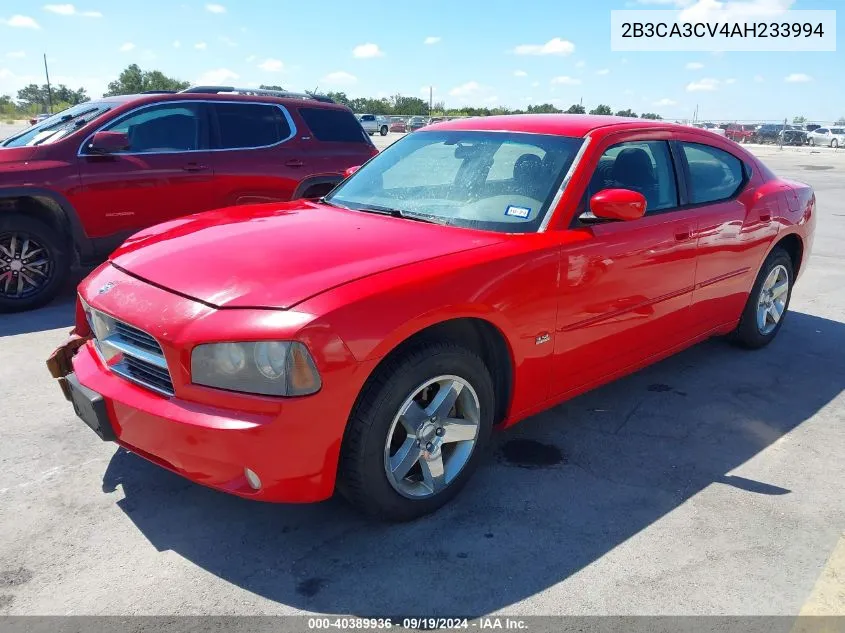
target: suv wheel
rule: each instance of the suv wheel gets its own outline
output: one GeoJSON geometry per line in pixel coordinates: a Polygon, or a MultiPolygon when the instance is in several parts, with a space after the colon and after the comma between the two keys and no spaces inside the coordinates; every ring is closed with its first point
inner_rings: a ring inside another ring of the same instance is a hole
{"type": "Polygon", "coordinates": [[[386,136],[388,133],[388,127],[386,126],[382,126],[380,129],[380,135],[382,136],[386,136]]]}
{"type": "Polygon", "coordinates": [[[70,258],[60,235],[45,223],[25,215],[14,213],[0,217],[0,312],[24,311],[38,307],[48,302],[59,292],[69,272],[70,258]]]}
{"type": "Polygon", "coordinates": [[[790,301],[794,275],[791,258],[783,248],[777,246],[768,256],[760,271],[749,296],[738,326],[730,336],[733,342],[750,349],[762,348],[773,340],[782,326],[790,301]]]}

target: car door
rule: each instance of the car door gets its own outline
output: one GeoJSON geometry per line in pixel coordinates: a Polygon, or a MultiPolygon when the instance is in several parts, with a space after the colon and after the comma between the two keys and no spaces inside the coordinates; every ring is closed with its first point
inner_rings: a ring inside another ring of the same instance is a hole
{"type": "Polygon", "coordinates": [[[680,135],[676,143],[676,153],[685,176],[687,208],[696,212],[698,223],[696,279],[692,305],[693,331],[703,333],[738,320],[767,248],[777,233],[776,218],[788,203],[785,187],[776,182],[762,186],[762,181],[740,157],[730,152],[728,147],[716,147],[696,137],[680,135]]]}
{"type": "Polygon", "coordinates": [[[208,122],[202,103],[193,101],[174,101],[141,106],[108,123],[101,130],[127,133],[130,144],[127,150],[106,154],[92,153],[88,148],[89,137],[83,144],[77,157],[82,189],[76,199],[76,207],[86,226],[101,227],[101,233],[89,237],[117,239],[145,227],[184,215],[213,208],[217,205],[217,193],[213,185],[214,174],[208,149],[208,122]]]}
{"type": "Polygon", "coordinates": [[[558,397],[583,385],[595,383],[673,348],[690,337],[690,305],[695,275],[697,217],[695,213],[680,208],[679,187],[668,132],[654,132],[647,136],[626,133],[609,136],[596,150],[600,157],[592,167],[592,173],[572,228],[586,238],[564,246],[561,253],[560,299],[555,340],[555,381],[558,397]],[[606,188],[636,189],[646,197],[647,207],[644,217],[627,221],[609,221],[596,218],[589,210],[589,197],[606,188]]]}
{"type": "Polygon", "coordinates": [[[220,206],[290,200],[300,182],[309,171],[293,119],[284,105],[270,102],[228,101],[210,101],[208,105],[212,127],[213,164],[218,188],[222,199],[220,206]]]}

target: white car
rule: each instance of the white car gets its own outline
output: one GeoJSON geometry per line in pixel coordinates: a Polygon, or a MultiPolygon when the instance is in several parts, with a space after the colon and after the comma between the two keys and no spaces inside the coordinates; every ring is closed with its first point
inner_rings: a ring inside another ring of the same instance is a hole
{"type": "Polygon", "coordinates": [[[845,128],[836,127],[832,128],[822,127],[807,133],[808,141],[811,146],[826,146],[836,148],[845,145],[845,128]]]}
{"type": "Polygon", "coordinates": [[[357,117],[365,131],[371,136],[378,132],[382,136],[388,135],[389,127],[389,122],[387,118],[381,115],[365,114],[359,114],[357,117]]]}

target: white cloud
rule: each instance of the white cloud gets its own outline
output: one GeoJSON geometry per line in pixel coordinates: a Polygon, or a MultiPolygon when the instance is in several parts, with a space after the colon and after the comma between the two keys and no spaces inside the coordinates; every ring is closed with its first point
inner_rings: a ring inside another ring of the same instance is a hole
{"type": "Polygon", "coordinates": [[[671,99],[667,98],[663,98],[653,103],[654,106],[660,106],[664,107],[673,106],[677,105],[677,102],[671,99]]]}
{"type": "Polygon", "coordinates": [[[449,94],[453,96],[466,96],[476,92],[482,87],[475,81],[469,81],[450,90],[449,94]]]}
{"type": "Polygon", "coordinates": [[[120,46],[119,51],[122,52],[127,52],[132,51],[136,47],[134,43],[130,42],[127,42],[120,46]]]}
{"type": "Polygon", "coordinates": [[[528,73],[522,70],[516,70],[512,73],[514,77],[525,77],[529,74],[528,73]]]}
{"type": "Polygon", "coordinates": [[[717,79],[707,78],[703,78],[701,80],[689,83],[685,89],[689,92],[712,91],[718,90],[719,82],[717,79]]]}
{"type": "Polygon", "coordinates": [[[755,75],[754,80],[755,83],[763,83],[765,80],[763,76],[758,74],[759,75],[755,75]]]}
{"type": "Polygon", "coordinates": [[[26,53],[23,51],[13,51],[6,53],[6,57],[12,59],[18,59],[26,57],[26,53]]]}
{"type": "Polygon", "coordinates": [[[194,45],[195,50],[206,50],[208,45],[204,42],[199,42],[194,45]]]}
{"type": "Polygon", "coordinates": [[[175,48],[180,48],[181,46],[181,41],[177,40],[175,40],[172,45],[175,48]]]}
{"type": "Polygon", "coordinates": [[[551,83],[555,85],[580,85],[582,80],[567,76],[557,76],[552,79],[551,83]]]}
{"type": "Polygon", "coordinates": [[[518,55],[569,55],[575,51],[575,45],[571,42],[557,37],[541,45],[529,44],[519,45],[514,48],[513,52],[518,55]]]}
{"type": "Polygon", "coordinates": [[[221,36],[218,38],[220,42],[227,46],[231,48],[237,47],[238,46],[237,42],[230,38],[226,36],[221,36]]]}
{"type": "Polygon", "coordinates": [[[197,78],[196,83],[200,85],[225,85],[228,81],[240,78],[238,74],[226,68],[220,68],[207,71],[197,78]]]}
{"type": "Polygon", "coordinates": [[[704,64],[699,62],[690,62],[685,65],[686,70],[699,70],[704,68],[704,64]]]}
{"type": "Polygon", "coordinates": [[[329,84],[336,85],[350,85],[357,82],[357,77],[345,71],[336,71],[330,73],[323,77],[322,81],[329,84]]]}
{"type": "Polygon", "coordinates": [[[586,66],[586,62],[582,60],[580,61],[578,61],[575,65],[576,68],[583,68],[586,66]]]}
{"type": "Polygon", "coordinates": [[[380,49],[378,45],[373,43],[367,43],[356,46],[353,50],[353,56],[357,58],[372,58],[384,56],[384,53],[380,49]]]}
{"type": "Polygon", "coordinates": [[[206,4],[205,9],[211,13],[220,14],[226,13],[226,7],[220,4],[206,4]]]}
{"type": "Polygon", "coordinates": [[[737,83],[735,78],[729,78],[725,80],[725,84],[729,85],[737,83]]]}
{"type": "Polygon", "coordinates": [[[806,74],[802,73],[794,73],[785,77],[784,81],[791,83],[804,83],[812,81],[813,79],[812,77],[806,74]]]}
{"type": "Polygon", "coordinates": [[[103,16],[99,11],[78,11],[74,4],[48,4],[43,7],[45,11],[65,16],[78,15],[84,17],[99,18],[103,16]]]}
{"type": "Polygon", "coordinates": [[[597,75],[607,75],[611,73],[610,69],[608,69],[604,68],[606,69],[601,69],[597,71],[596,72],[597,75]]]}
{"type": "Polygon", "coordinates": [[[686,0],[676,0],[676,6],[684,9],[678,18],[678,22],[739,21],[743,19],[761,19],[777,17],[792,6],[795,0],[731,0],[727,1],[713,0],[699,0],[693,4],[686,0]]]}
{"type": "Polygon", "coordinates": [[[442,38],[438,36],[430,36],[425,38],[424,43],[424,44],[429,45],[431,45],[436,44],[440,42],[442,38]]]}
{"type": "Polygon", "coordinates": [[[535,81],[531,83],[531,87],[533,87],[535,88],[540,86],[540,82],[539,81],[535,81]]]}
{"type": "Polygon", "coordinates": [[[270,72],[280,72],[284,70],[284,65],[282,61],[277,59],[268,58],[258,66],[261,69],[270,72]]]}
{"type": "Polygon", "coordinates": [[[0,23],[4,24],[10,27],[19,28],[41,29],[40,25],[31,17],[17,14],[7,19],[0,19],[0,23]]]}

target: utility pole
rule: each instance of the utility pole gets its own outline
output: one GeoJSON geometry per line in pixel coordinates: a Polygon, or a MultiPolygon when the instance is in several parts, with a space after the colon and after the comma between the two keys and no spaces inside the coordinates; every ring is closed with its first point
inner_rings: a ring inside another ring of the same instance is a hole
{"type": "Polygon", "coordinates": [[[433,88],[434,87],[430,86],[429,103],[429,116],[433,115],[432,114],[433,102],[433,88]]]}
{"type": "Polygon", "coordinates": [[[48,68],[46,54],[43,55],[44,60],[45,72],[47,83],[48,94],[49,112],[51,114],[53,114],[53,110],[52,95],[48,68]]]}

